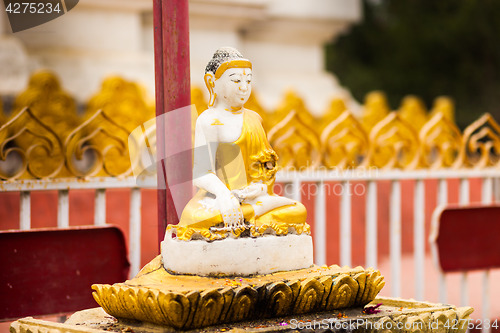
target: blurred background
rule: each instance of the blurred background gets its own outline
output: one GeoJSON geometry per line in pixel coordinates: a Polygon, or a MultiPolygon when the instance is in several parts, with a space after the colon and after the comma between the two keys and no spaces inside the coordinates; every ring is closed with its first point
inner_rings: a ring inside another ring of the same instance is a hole
{"type": "Polygon", "coordinates": [[[329,71],[336,74],[341,84],[348,88],[356,100],[361,101],[368,92],[377,89],[385,92],[392,110],[397,108],[403,97],[408,94],[420,96],[428,107],[437,96],[446,95],[452,97],[456,104],[456,120],[459,127],[463,129],[484,112],[490,112],[497,120],[500,115],[498,107],[500,96],[500,45],[497,40],[500,33],[500,4],[496,1],[456,1],[452,0],[436,1],[427,0],[419,1],[363,0],[363,19],[352,26],[350,30],[326,46],[326,65],[329,71]]]}

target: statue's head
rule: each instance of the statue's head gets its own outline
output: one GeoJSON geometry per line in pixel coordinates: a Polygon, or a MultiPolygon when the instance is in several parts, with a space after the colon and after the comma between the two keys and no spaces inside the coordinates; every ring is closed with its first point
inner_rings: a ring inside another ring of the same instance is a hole
{"type": "Polygon", "coordinates": [[[233,110],[239,110],[247,101],[251,94],[252,66],[251,62],[243,57],[240,52],[233,48],[229,47],[224,47],[217,50],[206,67],[205,72],[205,82],[210,93],[210,97],[209,106],[214,106],[217,102],[221,102],[229,107],[233,110]]]}

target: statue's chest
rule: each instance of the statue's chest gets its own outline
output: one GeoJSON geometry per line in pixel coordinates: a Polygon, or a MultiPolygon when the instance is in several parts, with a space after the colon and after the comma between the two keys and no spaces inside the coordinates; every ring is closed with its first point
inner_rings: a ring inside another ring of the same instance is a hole
{"type": "Polygon", "coordinates": [[[217,133],[218,141],[227,143],[231,142],[235,142],[240,136],[242,131],[243,121],[243,115],[232,115],[230,116],[226,116],[214,117],[213,121],[211,125],[215,127],[217,133]]]}

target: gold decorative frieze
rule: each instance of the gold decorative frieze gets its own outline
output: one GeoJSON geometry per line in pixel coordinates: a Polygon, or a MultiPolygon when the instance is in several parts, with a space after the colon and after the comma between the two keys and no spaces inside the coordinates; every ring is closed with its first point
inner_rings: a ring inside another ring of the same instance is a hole
{"type": "MultiPolygon", "coordinates": [[[[80,123],[80,119],[77,114],[76,103],[74,99],[69,93],[62,89],[59,79],[54,73],[46,70],[36,71],[30,78],[27,89],[17,96],[14,102],[13,111],[14,115],[28,107],[35,116],[44,124],[52,129],[62,141],[67,135],[73,129],[80,123]]],[[[26,146],[30,142],[22,136],[16,140],[21,140],[22,145],[26,146]]]]}
{"type": "Polygon", "coordinates": [[[391,110],[390,110],[386,96],[383,92],[379,91],[373,91],[366,95],[363,107],[363,111],[361,117],[361,123],[366,132],[369,133],[372,128],[389,114],[391,110]]]}
{"type": "Polygon", "coordinates": [[[116,123],[125,128],[130,132],[134,129],[155,116],[154,106],[148,105],[145,91],[142,87],[135,83],[116,76],[112,76],[103,80],[100,91],[90,98],[87,104],[84,118],[87,119],[94,115],[99,110],[104,110],[107,116],[116,123]]]}
{"type": "Polygon", "coordinates": [[[116,317],[142,320],[181,329],[199,328],[212,325],[255,319],[339,309],[365,305],[375,298],[385,283],[379,271],[371,269],[340,267],[335,265],[328,267],[313,266],[307,269],[248,277],[217,278],[170,274],[162,267],[159,256],[141,271],[137,277],[124,283],[119,283],[112,285],[93,285],[93,296],[106,312],[116,317]]]}
{"type": "MultiPolygon", "coordinates": [[[[280,157],[278,163],[281,168],[296,169],[324,167],[343,169],[363,167],[410,170],[418,168],[477,168],[496,167],[500,162],[500,127],[490,114],[486,114],[461,132],[454,122],[454,105],[452,99],[444,96],[436,98],[428,120],[425,107],[419,97],[409,96],[404,98],[397,112],[391,112],[384,92],[376,91],[367,94],[360,114],[346,110],[345,101],[339,98],[333,99],[324,115],[315,120],[297,93],[289,91],[273,113],[263,108],[256,94],[252,94],[245,107],[257,112],[262,118],[269,140],[280,157]]],[[[16,97],[12,110],[7,110],[8,118],[0,112],[0,179],[7,180],[37,178],[105,176],[131,175],[132,168],[138,174],[155,174],[155,114],[153,105],[139,85],[119,77],[110,77],[104,80],[101,89],[89,100],[83,117],[77,116],[75,100],[62,88],[58,79],[52,72],[40,71],[32,75],[26,90],[16,97]],[[132,135],[130,144],[128,136],[134,130],[139,132],[139,137],[132,135]],[[134,161],[132,166],[129,155],[134,161]]],[[[207,104],[201,89],[192,88],[192,101],[198,112],[205,111],[207,104]]],[[[192,117],[193,125],[197,114],[193,109],[192,117]]]]}
{"type": "Polygon", "coordinates": [[[410,95],[403,98],[400,108],[398,112],[400,118],[408,124],[417,132],[418,132],[427,121],[427,111],[425,107],[424,103],[418,96],[410,95]]]}
{"type": "Polygon", "coordinates": [[[64,160],[62,144],[57,134],[48,126],[39,120],[29,108],[25,108],[19,112],[0,128],[0,137],[2,140],[0,143],[0,179],[7,180],[11,180],[21,178],[47,178],[54,177],[59,174],[64,165],[64,160]]]}
{"type": "Polygon", "coordinates": [[[420,158],[419,143],[418,135],[413,128],[400,118],[396,112],[391,112],[388,116],[374,126],[369,135],[370,143],[369,153],[368,157],[371,165],[379,168],[388,169],[396,168],[411,169],[418,167],[420,158]]]}
{"type": "Polygon", "coordinates": [[[309,167],[316,167],[320,165],[321,161],[321,145],[319,137],[313,129],[303,122],[295,111],[291,111],[282,121],[272,128],[268,135],[269,140],[279,157],[278,164],[284,168],[295,168],[299,169],[309,167]]]}
{"type": "MultiPolygon", "coordinates": [[[[129,152],[129,148],[137,150],[136,144],[133,140],[129,140],[129,131],[124,127],[117,123],[101,110],[99,110],[82,124],[71,132],[66,139],[65,144],[65,154],[67,167],[72,174],[78,177],[93,176],[120,176],[130,174],[131,168],[129,152]],[[135,147],[128,147],[131,143],[135,147]]],[[[135,154],[137,158],[139,154],[135,154]]]]}
{"type": "Polygon", "coordinates": [[[443,114],[444,117],[448,120],[454,124],[455,122],[455,109],[454,102],[450,97],[446,96],[440,96],[435,99],[434,102],[432,109],[431,108],[430,118],[434,117],[437,114],[443,114]]]}
{"type": "Polygon", "coordinates": [[[422,159],[422,166],[432,168],[432,169],[439,168],[451,167],[456,164],[460,165],[461,161],[458,159],[462,145],[462,136],[458,128],[448,118],[444,113],[436,113],[422,128],[419,133],[420,145],[420,152],[422,159]]]}
{"type": "Polygon", "coordinates": [[[348,111],[345,111],[328,125],[322,133],[321,140],[323,163],[326,167],[331,168],[337,167],[340,168],[352,168],[366,165],[368,161],[366,157],[368,153],[369,142],[368,137],[357,119],[348,111]]]}
{"type": "Polygon", "coordinates": [[[312,115],[307,108],[303,99],[293,90],[290,90],[286,92],[284,97],[280,104],[277,107],[274,112],[269,114],[270,121],[270,125],[273,127],[284,120],[290,112],[295,112],[302,122],[308,126],[314,128],[317,124],[315,119],[312,115]]]}
{"type": "Polygon", "coordinates": [[[489,113],[487,113],[470,125],[464,130],[460,154],[460,165],[464,166],[468,166],[476,168],[482,168],[492,166],[498,166],[500,158],[500,126],[489,113]]]}
{"type": "Polygon", "coordinates": [[[333,98],[330,102],[329,106],[326,111],[321,117],[319,121],[319,129],[322,133],[324,129],[335,120],[342,114],[347,110],[344,100],[340,98],[333,98]]]}

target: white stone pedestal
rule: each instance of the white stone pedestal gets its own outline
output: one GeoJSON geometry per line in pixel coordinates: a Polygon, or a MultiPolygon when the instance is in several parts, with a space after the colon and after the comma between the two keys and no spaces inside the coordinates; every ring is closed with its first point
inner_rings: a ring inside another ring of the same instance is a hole
{"type": "Polygon", "coordinates": [[[165,239],[161,244],[161,251],[163,264],[166,269],[175,273],[184,274],[194,274],[203,276],[226,275],[246,276],[251,275],[269,274],[273,272],[294,270],[311,267],[313,263],[313,254],[312,237],[308,235],[299,235],[275,236],[271,235],[254,238],[242,238],[234,239],[230,238],[209,242],[201,240],[182,241],[172,237],[168,231],[165,239]]]}

